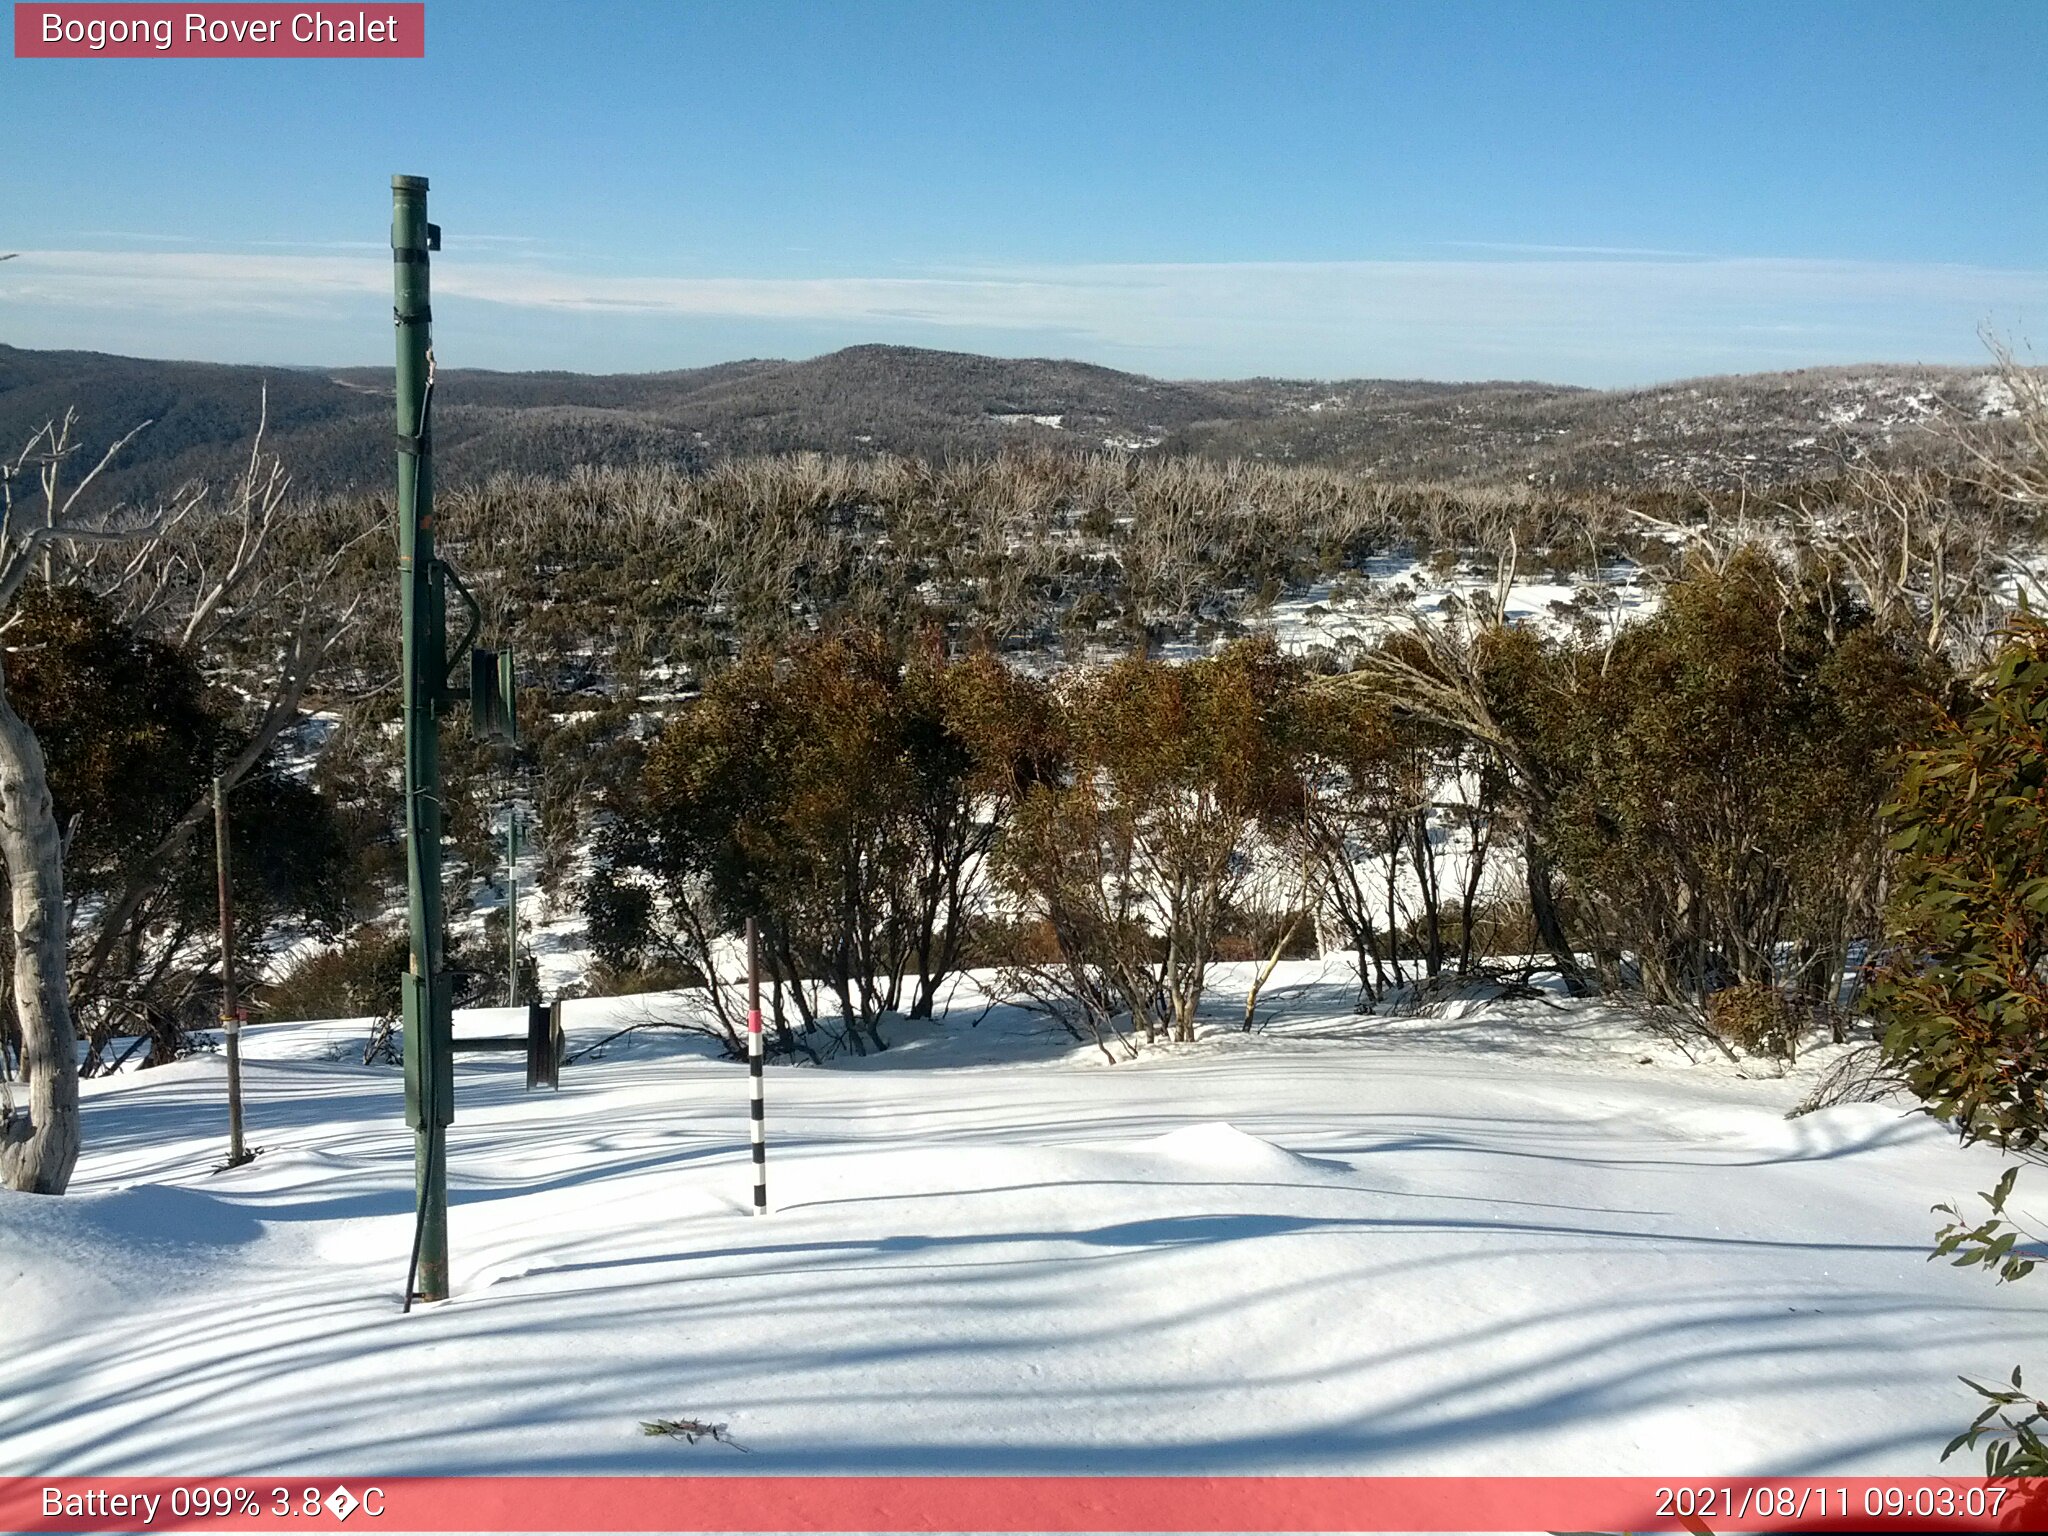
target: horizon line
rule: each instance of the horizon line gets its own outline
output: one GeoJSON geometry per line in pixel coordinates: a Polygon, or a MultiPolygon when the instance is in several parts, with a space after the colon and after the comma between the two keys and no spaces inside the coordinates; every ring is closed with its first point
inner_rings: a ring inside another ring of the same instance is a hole
{"type": "MultiPolygon", "coordinates": [[[[1282,385],[1423,385],[1462,389],[1534,389],[1564,393],[1619,394],[1641,393],[1718,380],[1742,380],[1817,373],[1850,375],[1871,372],[1942,373],[1964,378],[1998,374],[2003,366],[1994,355],[1977,364],[1871,358],[1852,363],[1817,362],[1780,367],[1673,375],[1644,383],[1607,386],[1577,384],[1535,377],[1398,374],[1299,375],[1277,373],[1161,375],[1050,353],[1002,353],[934,347],[878,340],[851,343],[800,356],[745,355],[671,367],[601,369],[549,366],[500,367],[463,365],[440,368],[441,375],[478,374],[510,378],[555,375],[581,379],[657,379],[750,364],[780,367],[802,367],[850,352],[883,351],[997,362],[1088,368],[1146,381],[1189,386],[1270,383],[1282,385]]],[[[47,356],[75,355],[157,365],[320,374],[395,371],[390,362],[339,362],[293,363],[268,359],[232,361],[84,347],[30,347],[0,340],[0,352],[47,356]]],[[[2048,364],[2019,364],[2024,372],[2048,373],[2048,364]]]]}

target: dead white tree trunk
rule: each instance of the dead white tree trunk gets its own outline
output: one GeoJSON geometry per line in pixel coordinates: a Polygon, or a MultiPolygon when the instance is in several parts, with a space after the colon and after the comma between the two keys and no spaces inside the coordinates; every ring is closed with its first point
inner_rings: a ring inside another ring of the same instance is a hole
{"type": "Polygon", "coordinates": [[[13,939],[13,994],[22,1038],[22,1069],[29,1092],[25,1114],[7,1103],[4,1135],[0,1135],[0,1178],[10,1190],[60,1195],[67,1187],[81,1148],[76,1037],[69,1006],[62,846],[39,742],[5,697],[4,675],[0,675],[0,857],[5,859],[10,890],[13,939]]]}
{"type": "MultiPolygon", "coordinates": [[[[12,708],[0,668],[0,857],[6,862],[14,953],[12,988],[29,1099],[24,1111],[7,1095],[0,1108],[0,1180],[16,1191],[55,1194],[65,1191],[80,1152],[77,1040],[68,998],[68,938],[63,867],[64,838],[55,816],[43,754],[33,731],[12,708]]],[[[81,496],[141,426],[118,439],[67,494],[62,487],[62,468],[77,450],[71,438],[75,418],[69,414],[39,431],[12,462],[0,464],[0,614],[6,613],[40,561],[47,573],[54,545],[106,543],[153,536],[169,513],[130,524],[86,523],[73,515],[81,496]],[[39,520],[17,503],[14,489],[33,466],[44,506],[39,520]]]]}

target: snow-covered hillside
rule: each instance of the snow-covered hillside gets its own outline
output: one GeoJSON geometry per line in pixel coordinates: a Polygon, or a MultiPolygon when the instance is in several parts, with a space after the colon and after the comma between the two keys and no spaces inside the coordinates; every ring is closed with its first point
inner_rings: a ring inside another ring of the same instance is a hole
{"type": "MultiPolygon", "coordinates": [[[[885,1055],[770,1071],[770,1216],[750,1215],[745,1072],[677,1036],[634,1036],[566,1067],[560,1092],[527,1094],[516,1056],[463,1056],[450,1146],[454,1299],[401,1316],[413,1173],[396,1068],[360,1066],[360,1024],[252,1027],[248,1115],[258,1160],[223,1173],[222,1064],[207,1057],[86,1083],[86,1155],[71,1197],[0,1196],[0,1335],[8,1426],[4,1472],[841,1472],[1934,1473],[1942,1443],[1974,1409],[1956,1375],[1991,1376],[2048,1348],[2043,1298],[1926,1261],[1934,1203],[1987,1186],[1997,1164],[1897,1106],[1856,1106],[1785,1120],[1808,1075],[1749,1081],[1725,1064],[1691,1067],[1596,1007],[1468,1003],[1409,1019],[1353,1017],[1345,978],[1305,961],[1275,978],[1271,1024],[1112,1066],[1032,1016],[963,995],[941,1025],[892,1024],[885,1055]],[[644,1437],[654,1416],[718,1421],[751,1453],[644,1437]]],[[[573,1049],[662,1010],[659,998],[569,1005],[573,1049]]],[[[1227,969],[1215,1017],[1241,1012],[1242,971],[1227,969]]]]}

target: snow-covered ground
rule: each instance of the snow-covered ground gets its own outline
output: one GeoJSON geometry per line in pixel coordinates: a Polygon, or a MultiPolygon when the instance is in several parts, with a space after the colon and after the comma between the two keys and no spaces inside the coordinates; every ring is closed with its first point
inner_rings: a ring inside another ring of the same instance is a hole
{"type": "MultiPolygon", "coordinates": [[[[1269,1028],[1231,1032],[1231,970],[1204,1040],[1112,1066],[1030,1015],[961,997],[948,1023],[892,1026],[887,1054],[769,1071],[771,1215],[750,1215],[745,1071],[679,1036],[633,1037],[564,1069],[561,1091],[526,1094],[518,1056],[463,1056],[451,1139],[453,1300],[399,1315],[411,1226],[411,1150],[396,1068],[360,1066],[360,1025],[252,1026],[247,1091],[253,1165],[214,1173],[223,1156],[223,1064],[210,1057],[87,1083],[86,1155],[71,1197],[0,1196],[0,1473],[483,1472],[487,1471],[1588,1473],[1935,1473],[1942,1444],[1976,1409],[1956,1375],[1994,1376],[2048,1353],[2048,1292],[1927,1263],[1932,1204],[1989,1186],[1998,1164],[1895,1106],[1853,1106],[1785,1120],[1809,1073],[1746,1080],[1725,1064],[1691,1067],[1597,1008],[1468,1003],[1409,1019],[1354,1017],[1341,977],[1304,961],[1275,978],[1269,1028]],[[654,1416],[722,1422],[749,1452],[644,1437],[654,1416]]],[[[663,1009],[652,999],[570,1004],[572,1048],[663,1009]]]]}
{"type": "MultiPolygon", "coordinates": [[[[1419,558],[1390,556],[1369,560],[1363,572],[1283,597],[1274,603],[1262,621],[1283,649],[1294,652],[1327,649],[1341,655],[1368,647],[1422,619],[1443,622],[1466,610],[1492,614],[1501,597],[1497,576],[1470,567],[1443,574],[1419,558]]],[[[1583,621],[1603,635],[1656,609],[1659,592],[1640,569],[1624,561],[1568,582],[1521,580],[1510,582],[1500,614],[1507,622],[1555,634],[1573,632],[1583,621]]]]}

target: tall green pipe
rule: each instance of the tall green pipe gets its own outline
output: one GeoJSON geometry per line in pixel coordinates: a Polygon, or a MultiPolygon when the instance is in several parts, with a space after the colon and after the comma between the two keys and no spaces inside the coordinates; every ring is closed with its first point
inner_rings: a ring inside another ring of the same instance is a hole
{"type": "MultiPolygon", "coordinates": [[[[508,792],[507,801],[508,811],[507,852],[508,983],[507,1006],[516,1006],[520,1003],[519,980],[519,882],[517,876],[517,862],[520,850],[519,833],[519,806],[508,792]]],[[[507,781],[509,787],[512,781],[508,772],[507,781]]]]}
{"type": "Polygon", "coordinates": [[[441,874],[441,812],[437,720],[446,686],[441,583],[436,579],[429,414],[432,377],[428,251],[438,244],[438,231],[426,221],[427,180],[394,175],[392,236],[396,335],[396,414],[401,595],[406,828],[411,956],[405,991],[405,1053],[408,1118],[416,1129],[416,1296],[427,1301],[444,1300],[448,1293],[446,1127],[452,1117],[452,993],[444,970],[441,874]]]}

